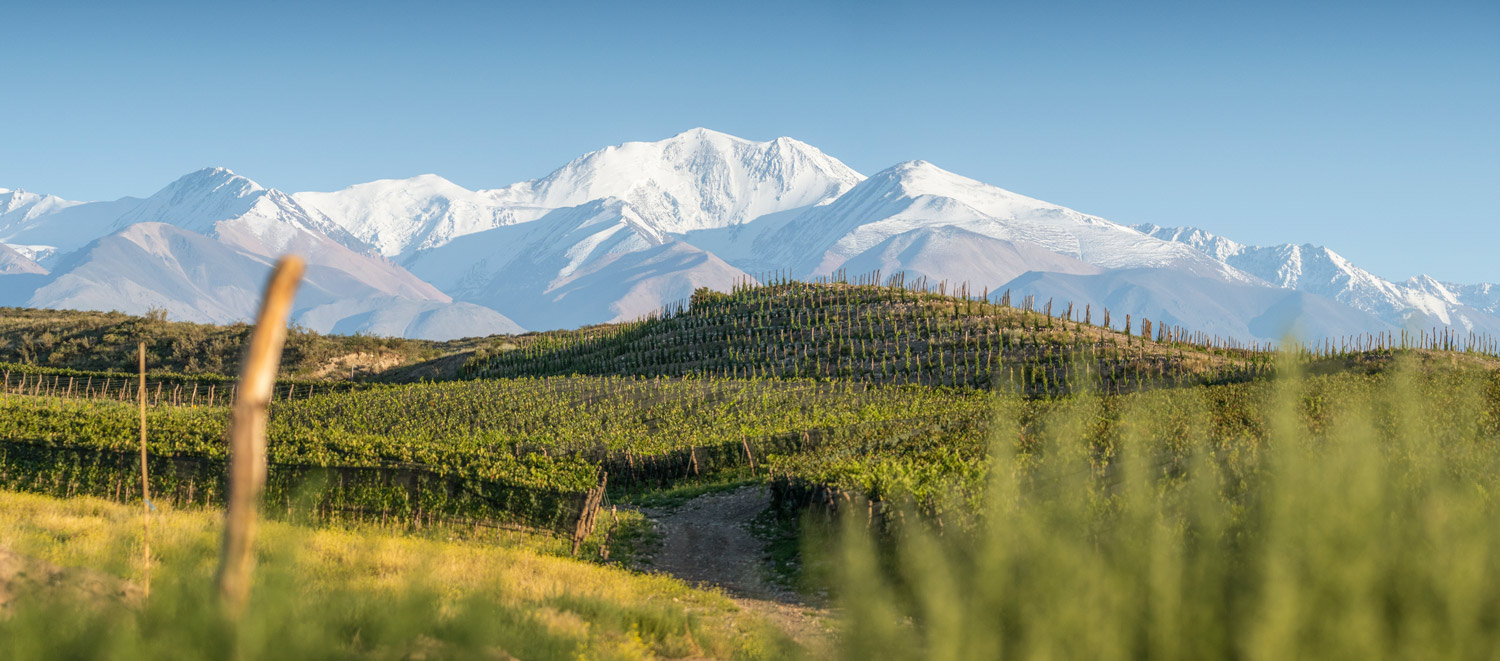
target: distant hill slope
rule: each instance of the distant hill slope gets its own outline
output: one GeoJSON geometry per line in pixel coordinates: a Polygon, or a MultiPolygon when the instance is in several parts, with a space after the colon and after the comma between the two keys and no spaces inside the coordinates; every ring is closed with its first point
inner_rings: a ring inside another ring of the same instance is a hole
{"type": "MultiPolygon", "coordinates": [[[[149,369],[186,374],[236,375],[250,328],[247,324],[217,325],[169,321],[159,318],[108,313],[0,307],[0,363],[15,363],[43,367],[95,371],[136,371],[137,342],[147,341],[149,369]]],[[[288,335],[281,365],[283,377],[330,378],[366,377],[398,366],[429,360],[449,353],[471,349],[479,342],[437,342],[356,335],[347,336],[325,335],[294,327],[288,335]]]]}

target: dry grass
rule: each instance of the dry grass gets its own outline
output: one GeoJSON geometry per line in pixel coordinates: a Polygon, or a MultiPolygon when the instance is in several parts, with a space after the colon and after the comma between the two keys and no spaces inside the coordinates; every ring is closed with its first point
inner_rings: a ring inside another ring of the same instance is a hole
{"type": "MultiPolygon", "coordinates": [[[[262,585],[257,587],[250,611],[297,610],[287,599],[315,602],[329,595],[357,595],[359,603],[391,603],[393,609],[417,592],[431,600],[433,623],[439,629],[455,626],[447,619],[472,617],[475,602],[503,611],[507,638],[495,646],[525,658],[524,650],[569,650],[586,658],[776,657],[799,654],[791,642],[761,618],[743,611],[722,594],[690,588],[675,579],[546,555],[524,547],[494,545],[493,540],[439,540],[390,535],[387,531],[352,529],[312,529],[279,522],[264,522],[257,547],[262,585]]],[[[131,507],[88,498],[66,500],[0,491],[0,545],[66,567],[92,567],[132,580],[140,579],[138,513],[131,507]]],[[[170,572],[201,578],[205,589],[212,574],[220,527],[219,513],[169,510],[153,514],[154,577],[160,586],[170,572]]],[[[26,650],[56,652],[45,640],[28,648],[8,648],[0,642],[0,657],[25,658],[26,650]]],[[[333,627],[331,639],[318,644],[360,648],[360,637],[350,642],[333,627]]],[[[139,649],[151,650],[149,630],[132,637],[139,649]]],[[[26,631],[36,636],[65,636],[66,627],[53,632],[26,631]]],[[[432,632],[418,631],[411,640],[434,640],[432,632]]],[[[386,650],[361,649],[380,659],[386,650]]],[[[341,615],[328,613],[331,623],[341,615]]]]}

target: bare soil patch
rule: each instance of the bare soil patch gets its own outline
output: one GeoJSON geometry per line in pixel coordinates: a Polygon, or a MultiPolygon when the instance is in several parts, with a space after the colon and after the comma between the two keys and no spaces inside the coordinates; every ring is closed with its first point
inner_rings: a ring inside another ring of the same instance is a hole
{"type": "Polygon", "coordinates": [[[694,584],[722,589],[743,608],[762,615],[776,623],[790,636],[819,657],[830,651],[833,640],[832,618],[828,610],[808,603],[800,595],[764,579],[765,544],[750,532],[750,522],[769,505],[769,497],[760,486],[747,486],[733,490],[702,495],[672,509],[644,509],[644,513],[654,521],[662,538],[662,547],[651,560],[651,567],[694,584]]]}

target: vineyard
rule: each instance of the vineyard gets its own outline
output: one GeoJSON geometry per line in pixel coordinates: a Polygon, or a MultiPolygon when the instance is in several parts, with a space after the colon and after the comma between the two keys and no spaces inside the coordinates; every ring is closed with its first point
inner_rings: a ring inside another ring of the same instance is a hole
{"type": "MultiPolygon", "coordinates": [[[[610,504],[642,496],[747,482],[763,485],[773,512],[794,527],[837,521],[880,546],[864,560],[852,550],[837,589],[893,611],[850,610],[872,656],[913,642],[862,629],[899,611],[924,632],[955,616],[926,608],[950,597],[920,594],[947,578],[917,578],[949,561],[967,575],[988,570],[961,564],[981,557],[1020,576],[1041,567],[1077,564],[1052,581],[1085,571],[1110,576],[1119,604],[1138,599],[1139,541],[1192,534],[1175,549],[1217,548],[1213,559],[1286,548],[1258,543],[1267,508],[1282,507],[1279,476],[1297,476],[1300,491],[1315,491],[1319,476],[1288,471],[1287,465],[1316,466],[1357,450],[1366,462],[1412,464],[1390,478],[1405,498],[1433,489],[1460,494],[1421,515],[1459,506],[1474,526],[1488,511],[1500,433],[1500,364],[1490,339],[1435,332],[1364,337],[1279,347],[1243,345],[1140,319],[1117,320],[1107,311],[985,295],[973,297],[867,283],[788,283],[704,293],[649,320],[566,332],[531,334],[490,342],[470,355],[459,379],[410,383],[282,378],[272,390],[267,427],[265,513],[301,524],[378,522],[384,530],[520,529],[553,535],[576,554],[610,504]],[[1052,551],[1018,560],[1000,533],[1052,551]],[[1109,573],[1115,556],[1093,562],[1102,547],[1131,559],[1137,570],[1109,573]]],[[[198,509],[221,507],[226,494],[226,430],[237,383],[211,373],[128,373],[0,364],[0,489],[138,502],[143,462],[154,503],[198,509]],[[142,456],[138,432],[143,409],[148,432],[142,456]]],[[[1047,601],[1050,589],[999,582],[1031,597],[1024,605],[958,585],[948,591],[1010,613],[1047,601]]],[[[1065,610],[1056,620],[1026,620],[1034,632],[1067,631],[1065,610]]],[[[976,616],[952,620],[984,632],[1001,626],[976,616]]],[[[1289,590],[1322,585],[1314,575],[1289,590]]]]}
{"type": "MultiPolygon", "coordinates": [[[[376,513],[384,520],[493,520],[564,530],[579,516],[577,503],[604,480],[615,494],[676,487],[732,474],[753,476],[772,485],[776,504],[786,509],[835,508],[840,501],[906,502],[936,514],[951,497],[972,498],[981,494],[996,434],[1010,433],[1018,450],[1032,451],[1061,428],[1095,448],[1103,467],[1123,431],[1121,419],[1142,410],[1207,409],[1214,424],[1196,432],[1218,450],[1257,446],[1267,434],[1263,415],[1277,383],[1269,379],[1121,393],[1090,389],[1065,398],[1025,398],[1005,392],[805,379],[747,379],[577,376],[478,380],[404,385],[369,385],[353,390],[318,393],[274,403],[268,431],[273,496],[291,508],[294,493],[311,479],[338,484],[312,510],[376,513]]],[[[136,423],[131,402],[26,395],[8,396],[0,406],[6,484],[13,488],[117,497],[135,469],[119,458],[128,456],[136,423]]],[[[152,471],[157,490],[183,502],[209,502],[220,490],[227,408],[154,405],[148,415],[151,455],[169,469],[152,471]]],[[[1309,377],[1304,395],[1309,423],[1317,427],[1327,404],[1388,379],[1386,364],[1371,358],[1365,372],[1341,371],[1309,377]]],[[[1455,396],[1454,367],[1423,379],[1434,402],[1455,396]]],[[[1165,438],[1182,436],[1182,425],[1168,415],[1128,433],[1165,438]]],[[[1180,460],[1169,443],[1155,460],[1163,466],[1180,460]]],[[[1500,380],[1491,380],[1486,391],[1500,402],[1500,380]]]]}
{"type": "Polygon", "coordinates": [[[1013,306],[1009,293],[974,295],[962,288],[951,294],[928,290],[924,282],[908,285],[896,277],[880,285],[872,282],[784,282],[762,286],[744,285],[724,294],[701,289],[693,298],[640,322],[548,333],[524,339],[519,349],[499,353],[477,352],[464,367],[462,375],[472,378],[560,375],[716,376],[723,378],[810,378],[1004,390],[1035,397],[1062,395],[1079,386],[1114,393],[1259,378],[1276,369],[1278,354],[1291,353],[1302,363],[1389,354],[1404,349],[1459,351],[1496,358],[1500,350],[1493,338],[1437,330],[1331,339],[1308,345],[1245,344],[1146,319],[1116,318],[1106,309],[1025,298],[1013,306]]]}
{"type": "MultiPolygon", "coordinates": [[[[519,456],[482,446],[348,433],[332,434],[312,440],[279,424],[272,433],[267,452],[271,467],[267,501],[280,504],[289,513],[398,520],[416,524],[457,521],[528,526],[570,534],[599,479],[593,467],[573,459],[519,456]]],[[[8,397],[0,407],[0,467],[0,481],[8,488],[65,496],[90,495],[120,500],[131,496],[129,486],[140,482],[140,466],[131,460],[137,422],[132,404],[29,397],[8,397]]],[[[148,470],[154,494],[179,506],[222,503],[227,448],[223,440],[228,414],[225,408],[156,407],[148,410],[149,454],[153,464],[148,470]]]]}
{"type": "MultiPolygon", "coordinates": [[[[886,504],[911,507],[932,517],[948,516],[959,524],[973,524],[963,513],[977,510],[994,477],[990,472],[996,452],[1017,460],[1016,476],[1027,489],[1043,492],[1056,487],[1034,469],[1043,462],[1035,460],[1065,444],[1078,449],[1075,479],[1087,474],[1107,476],[1131,460],[1130,469],[1165,478],[1181,472],[1196,459],[1208,458],[1221,463],[1220,469],[1237,476],[1250,469],[1244,461],[1268,443],[1276,429],[1275,418],[1288,409],[1297,429],[1306,430],[1309,442],[1321,441],[1351,402],[1366,402],[1401,385],[1404,394],[1452,417],[1441,421],[1443,433],[1455,434],[1455,427],[1491,446],[1500,443],[1500,366],[1453,365],[1446,361],[1414,367],[1411,362],[1362,373],[1352,371],[1124,394],[1085,393],[1064,399],[1038,400],[996,397],[985,408],[933,419],[873,438],[834,436],[817,451],[777,456],[767,464],[776,506],[795,513],[810,508],[832,512],[851,502],[869,503],[872,512],[886,504]],[[1133,444],[1142,454],[1127,458],[1120,448],[1133,444]]],[[[1404,407],[1376,408],[1367,421],[1382,441],[1404,431],[1397,420],[1404,407]]]]}
{"type": "MultiPolygon", "coordinates": [[[[1145,408],[1208,407],[1216,423],[1203,432],[1220,448],[1253,445],[1265,436],[1257,415],[1278,377],[1307,372],[1319,388],[1348,387],[1378,378],[1403,356],[1463,356],[1471,366],[1493,365],[1489,340],[1430,334],[1355,338],[1277,350],[1201,336],[1142,318],[1116,324],[1109,311],[989,296],[872,282],[799,283],[739,287],[727,294],[700,291],[691,301],[643,322],[516,337],[518,349],[470,358],[464,380],[402,384],[282,379],[274,389],[268,433],[273,495],[289,512],[310,483],[324,486],[302,509],[410,522],[481,520],[572,532],[605,487],[615,497],[735,476],[765,481],[782,509],[835,508],[839,501],[908,502],[936,514],[946,499],[979,497],[996,434],[1012,434],[1017,448],[1034,448],[1060,419],[1093,421],[1071,432],[1099,448],[1101,466],[1119,433],[1122,412],[1145,408]]],[[[134,406],[145,396],[155,489],[180,504],[208,504],[223,491],[224,429],[236,384],[218,375],[148,374],[143,392],[133,374],[0,364],[2,479],[11,488],[127,499],[129,491],[134,406]]],[[[1168,439],[1180,429],[1144,431],[1168,439]]]]}
{"type": "MultiPolygon", "coordinates": [[[[747,380],[557,377],[551,378],[377,386],[273,403],[267,455],[285,501],[312,468],[333,472],[367,469],[458,481],[462,493],[489,490],[492,512],[476,512],[472,502],[451,503],[456,489],[390,488],[391,474],[375,473],[383,488],[370,488],[361,509],[396,517],[475,516],[555,524],[559,509],[547,504],[591,491],[606,474],[617,489],[659,488],[756,466],[776,455],[851,435],[875,437],[918,421],[983,410],[988,395],[850,384],[747,380]]],[[[127,462],[109,463],[132,449],[135,407],[129,402],[26,395],[7,396],[0,404],[1,463],[7,485],[56,493],[116,496],[132,470],[127,462]]],[[[149,455],[176,468],[151,472],[158,492],[176,494],[188,501],[213,497],[223,486],[215,474],[226,457],[223,435],[228,412],[225,407],[151,406],[148,413],[149,455]]]]}

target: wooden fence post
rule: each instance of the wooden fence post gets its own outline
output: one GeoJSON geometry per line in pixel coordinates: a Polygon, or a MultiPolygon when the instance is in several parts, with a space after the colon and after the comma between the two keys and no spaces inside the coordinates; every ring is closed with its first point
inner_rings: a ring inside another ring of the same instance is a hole
{"type": "Polygon", "coordinates": [[[142,493],[143,551],[143,570],[145,578],[143,582],[143,593],[149,598],[150,586],[150,520],[149,516],[151,507],[148,477],[147,454],[146,407],[145,354],[146,346],[143,340],[139,345],[139,375],[138,387],[140,427],[140,458],[142,493]]]}
{"type": "Polygon", "coordinates": [[[287,321],[296,289],[305,269],[303,259],[289,255],[280,259],[271,273],[250,340],[249,351],[239,379],[245,390],[235,392],[244,396],[234,400],[228,434],[231,448],[225,527],[216,584],[227,614],[236,619],[242,614],[248,600],[252,570],[254,530],[259,498],[266,476],[265,437],[268,403],[271,397],[287,331],[287,321]]]}
{"type": "Polygon", "coordinates": [[[584,539],[593,531],[596,514],[601,505],[607,482],[608,472],[603,472],[597,487],[586,492],[582,508],[576,521],[573,534],[572,555],[576,556],[584,539]]]}

